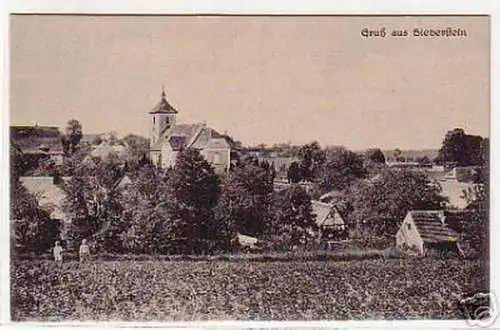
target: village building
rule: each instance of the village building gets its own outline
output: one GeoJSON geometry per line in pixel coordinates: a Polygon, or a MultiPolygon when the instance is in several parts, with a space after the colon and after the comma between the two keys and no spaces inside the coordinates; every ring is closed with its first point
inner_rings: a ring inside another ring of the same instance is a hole
{"type": "Polygon", "coordinates": [[[126,142],[122,140],[119,140],[110,136],[104,134],[100,136],[101,142],[97,145],[93,145],[88,155],[84,158],[84,162],[88,162],[93,158],[99,158],[103,160],[106,160],[113,156],[120,160],[125,161],[125,160],[129,153],[129,148],[126,142]]]}
{"type": "Polygon", "coordinates": [[[58,127],[33,125],[34,126],[10,126],[10,138],[13,145],[17,146],[27,159],[39,160],[50,159],[57,165],[63,164],[64,154],[61,143],[61,136],[58,127]]]}
{"type": "MultiPolygon", "coordinates": [[[[49,176],[31,176],[29,177],[21,177],[20,180],[26,189],[37,198],[40,208],[49,212],[51,219],[63,222],[69,221],[68,217],[63,211],[62,204],[65,197],[65,193],[59,184],[56,184],[54,178],[49,176]]],[[[68,181],[70,177],[62,177],[62,182],[68,181]]]]}
{"type": "Polygon", "coordinates": [[[129,176],[127,175],[125,175],[117,182],[116,187],[122,190],[124,190],[128,188],[129,186],[133,184],[133,183],[129,176]]]}
{"type": "Polygon", "coordinates": [[[348,238],[348,234],[347,227],[343,218],[337,207],[333,204],[316,201],[312,201],[312,212],[315,216],[316,224],[319,230],[319,235],[321,240],[329,241],[336,240],[342,240],[348,238]]]}
{"type": "Polygon", "coordinates": [[[445,178],[447,180],[449,180],[459,182],[473,182],[475,177],[476,176],[478,171],[478,167],[476,166],[457,166],[452,169],[446,173],[445,178]]]}
{"type": "Polygon", "coordinates": [[[150,157],[153,164],[163,168],[173,167],[180,151],[190,148],[198,149],[208,162],[211,163],[217,173],[222,173],[229,169],[231,162],[231,142],[228,137],[219,133],[215,129],[208,127],[205,123],[185,124],[177,124],[177,117],[178,111],[167,101],[165,92],[163,89],[160,102],[149,112],[151,116],[150,143],[150,157]]]}
{"type": "Polygon", "coordinates": [[[423,256],[432,250],[447,251],[454,251],[460,255],[464,255],[458,243],[459,236],[457,232],[449,227],[446,223],[445,211],[409,211],[396,234],[396,244],[398,248],[412,250],[423,256]]]}

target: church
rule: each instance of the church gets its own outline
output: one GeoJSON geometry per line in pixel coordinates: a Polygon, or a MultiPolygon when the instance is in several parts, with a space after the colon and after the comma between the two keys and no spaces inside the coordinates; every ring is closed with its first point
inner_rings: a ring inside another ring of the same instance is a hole
{"type": "Polygon", "coordinates": [[[231,143],[228,137],[209,127],[205,123],[183,124],[177,124],[177,119],[178,111],[167,101],[165,92],[163,88],[159,103],[149,112],[151,122],[150,137],[150,159],[156,165],[162,168],[173,167],[179,152],[188,148],[196,148],[214,168],[217,173],[223,173],[229,169],[231,157],[231,143]]]}

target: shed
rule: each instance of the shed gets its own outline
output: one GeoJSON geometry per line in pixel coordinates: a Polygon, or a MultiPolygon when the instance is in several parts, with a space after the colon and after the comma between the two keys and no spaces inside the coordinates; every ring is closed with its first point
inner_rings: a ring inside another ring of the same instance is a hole
{"type": "Polygon", "coordinates": [[[421,255],[425,255],[430,249],[445,250],[451,250],[456,252],[461,255],[463,254],[458,244],[458,233],[447,226],[445,222],[445,216],[443,211],[409,211],[396,234],[396,245],[401,248],[414,250],[421,255]]]}

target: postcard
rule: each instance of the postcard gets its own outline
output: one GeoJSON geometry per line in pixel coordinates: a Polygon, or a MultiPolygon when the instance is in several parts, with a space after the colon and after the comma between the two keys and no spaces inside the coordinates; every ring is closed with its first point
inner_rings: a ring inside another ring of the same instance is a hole
{"type": "Polygon", "coordinates": [[[64,15],[11,14],[9,18],[10,56],[9,98],[10,204],[10,314],[12,322],[66,322],[343,321],[456,321],[465,326],[491,326],[496,319],[498,298],[490,288],[490,17],[486,15],[205,15],[64,15]]]}

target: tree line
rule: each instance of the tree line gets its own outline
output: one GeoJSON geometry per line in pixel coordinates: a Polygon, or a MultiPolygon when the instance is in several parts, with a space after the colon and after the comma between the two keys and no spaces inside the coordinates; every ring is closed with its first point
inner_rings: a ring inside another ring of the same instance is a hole
{"type": "MultiPolygon", "coordinates": [[[[11,194],[11,208],[16,252],[42,251],[57,239],[60,231],[70,244],[85,238],[94,243],[96,250],[120,253],[215,253],[219,251],[234,251],[238,246],[237,233],[254,236],[268,242],[270,248],[285,249],[299,245],[305,245],[318,239],[318,230],[311,202],[326,192],[338,191],[332,202],[337,206],[347,224],[351,236],[364,237],[393,236],[407,212],[414,209],[425,210],[445,209],[446,203],[440,185],[424,171],[387,168],[381,149],[370,149],[362,156],[343,147],[322,147],[316,142],[300,147],[298,161],[289,166],[290,186],[282,191],[275,191],[273,184],[276,173],[273,165],[245,156],[233,164],[227,173],[219,176],[196,149],[188,149],[180,153],[174,167],[164,170],[138,159],[132,166],[115,156],[75,164],[71,180],[59,183],[65,194],[64,211],[72,221],[54,226],[47,213],[39,208],[35,196],[31,196],[20,183],[17,175],[12,175],[11,194]],[[117,183],[127,174],[132,182],[126,188],[117,183]],[[308,191],[294,183],[308,181],[312,189],[308,191]]],[[[488,174],[488,147],[484,138],[481,157],[481,185],[475,190],[466,193],[470,208],[481,220],[467,224],[477,229],[468,231],[481,236],[478,223],[485,224],[488,174]]],[[[11,147],[11,162],[16,162],[18,154],[11,147]]]]}
{"type": "MultiPolygon", "coordinates": [[[[237,233],[261,237],[265,236],[284,247],[312,238],[313,232],[307,230],[315,227],[309,195],[301,188],[295,186],[282,193],[273,192],[273,168],[266,163],[259,163],[252,159],[243,160],[234,165],[229,172],[222,176],[217,175],[198,150],[188,149],[179,154],[174,167],[163,170],[146,162],[134,172],[130,172],[118,157],[111,156],[106,159],[97,158],[79,165],[70,179],[59,184],[65,195],[63,205],[64,213],[71,219],[70,223],[58,224],[71,249],[83,239],[91,240],[97,250],[116,253],[188,254],[211,253],[218,251],[233,251],[238,246],[237,233]],[[124,188],[119,183],[125,174],[130,175],[132,183],[124,188]]],[[[58,236],[54,233],[48,235],[34,227],[30,237],[41,235],[48,240],[47,244],[35,245],[33,240],[27,239],[22,226],[14,226],[18,252],[37,251],[48,247],[58,236]]],[[[13,192],[15,204],[30,213],[32,209],[40,210],[35,202],[28,206],[22,204],[25,197],[13,192]]],[[[39,224],[50,222],[47,215],[33,219],[18,211],[15,218],[39,224]]],[[[27,193],[18,180],[15,185],[27,193]]]]}

